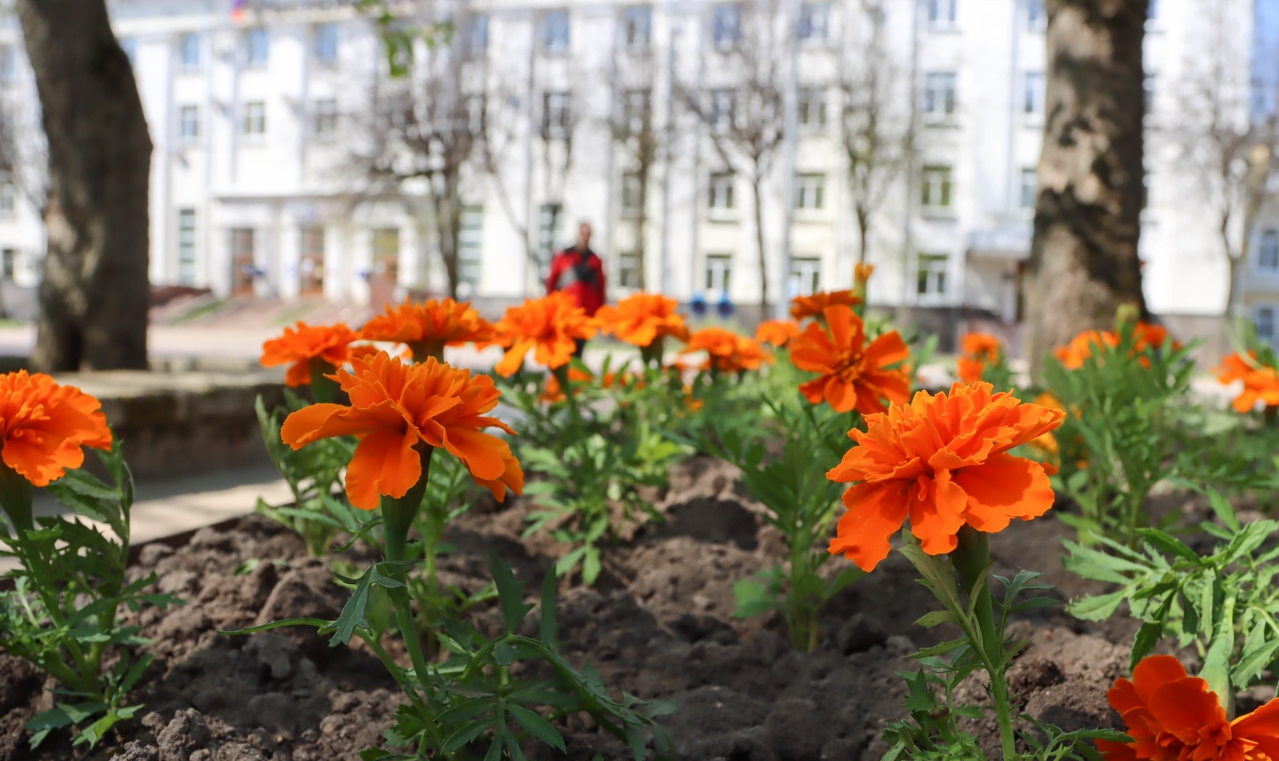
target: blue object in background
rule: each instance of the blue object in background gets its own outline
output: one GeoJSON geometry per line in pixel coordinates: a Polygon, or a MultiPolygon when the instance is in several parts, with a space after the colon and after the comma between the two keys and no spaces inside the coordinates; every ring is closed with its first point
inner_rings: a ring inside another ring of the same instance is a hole
{"type": "Polygon", "coordinates": [[[708,306],[705,298],[703,294],[699,292],[693,296],[690,305],[693,314],[699,316],[704,316],[707,312],[708,306]]]}
{"type": "Polygon", "coordinates": [[[734,312],[735,307],[729,299],[727,294],[722,294],[721,297],[716,306],[717,313],[723,318],[730,318],[734,312]]]}

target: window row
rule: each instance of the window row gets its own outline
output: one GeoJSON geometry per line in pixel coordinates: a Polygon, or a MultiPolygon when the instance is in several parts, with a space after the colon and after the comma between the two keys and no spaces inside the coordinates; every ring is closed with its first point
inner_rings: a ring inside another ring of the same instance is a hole
{"type": "MultiPolygon", "coordinates": [[[[956,92],[957,73],[953,71],[932,71],[924,74],[920,108],[923,114],[930,117],[943,117],[952,115],[956,112],[957,99],[956,92]]],[[[1045,76],[1043,71],[1029,71],[1022,75],[1022,87],[1016,107],[1022,113],[1026,115],[1042,116],[1045,102],[1045,76]]]]}
{"type": "MultiPolygon", "coordinates": [[[[325,264],[329,230],[323,225],[304,225],[298,229],[298,262],[296,272],[301,295],[322,294],[324,290],[325,264]]],[[[467,205],[461,209],[458,239],[458,283],[473,289],[478,283],[481,275],[483,210],[479,205],[467,205]]],[[[228,231],[233,293],[247,293],[253,290],[255,280],[264,274],[259,264],[259,249],[261,238],[257,229],[250,227],[233,227],[228,231]]],[[[194,285],[197,281],[197,209],[183,208],[177,211],[175,285],[194,285]]],[[[396,227],[381,227],[371,230],[372,268],[361,274],[366,280],[379,279],[395,280],[398,275],[400,249],[400,229],[396,227]]]]}
{"type": "MultiPolygon", "coordinates": [[[[922,301],[942,299],[951,293],[949,279],[950,255],[935,253],[920,253],[916,258],[914,274],[915,294],[922,301]]],[[[787,292],[789,296],[808,295],[823,290],[821,257],[807,255],[796,255],[790,260],[787,292]]],[[[708,253],[703,258],[702,278],[698,284],[703,291],[716,298],[731,292],[734,257],[731,253],[708,253]]],[[[629,288],[639,288],[637,258],[633,253],[619,255],[619,286],[629,288]]]]}
{"type": "MultiPolygon", "coordinates": [[[[309,128],[311,133],[317,135],[331,135],[337,132],[339,121],[336,99],[326,98],[314,100],[309,112],[309,128]]],[[[261,136],[267,132],[267,112],[266,103],[262,101],[250,101],[242,104],[237,124],[237,130],[240,134],[248,136],[261,136]]],[[[177,120],[178,139],[184,142],[191,142],[200,138],[202,130],[201,111],[199,105],[183,105],[178,107],[177,120]]]]}

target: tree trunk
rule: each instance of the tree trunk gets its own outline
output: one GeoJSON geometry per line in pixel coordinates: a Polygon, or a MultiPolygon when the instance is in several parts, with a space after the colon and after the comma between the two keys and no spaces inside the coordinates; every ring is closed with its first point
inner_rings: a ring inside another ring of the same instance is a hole
{"type": "MultiPolygon", "coordinates": [[[[762,178],[757,171],[751,179],[754,208],[754,222],[760,280],[760,305],[761,319],[765,319],[769,316],[768,309],[768,279],[766,250],[764,241],[762,199],[762,178]]],[[[783,293],[785,288],[785,283],[783,282],[783,293]]]]}
{"type": "Polygon", "coordinates": [[[39,95],[48,148],[47,250],[39,293],[40,313],[32,369],[44,371],[74,371],[84,369],[146,369],[149,274],[148,196],[151,143],[131,65],[111,30],[104,0],[17,0],[17,10],[39,95]]]}
{"type": "Polygon", "coordinates": [[[871,219],[870,210],[859,203],[855,211],[855,218],[857,223],[859,247],[856,264],[865,265],[869,259],[867,249],[870,231],[871,219]]]}
{"type": "Polygon", "coordinates": [[[1032,371],[1037,374],[1046,354],[1084,329],[1113,327],[1117,306],[1134,303],[1145,314],[1138,250],[1143,189],[1143,74],[1142,51],[1148,0],[1048,0],[1046,115],[1032,245],[1028,265],[1026,348],[1032,371]]]}

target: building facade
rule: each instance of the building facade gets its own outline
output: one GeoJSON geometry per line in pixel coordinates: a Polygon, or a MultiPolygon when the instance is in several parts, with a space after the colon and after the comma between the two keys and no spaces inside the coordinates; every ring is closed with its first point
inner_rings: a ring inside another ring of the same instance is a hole
{"type": "MultiPolygon", "coordinates": [[[[537,293],[550,251],[572,243],[578,219],[591,221],[615,298],[635,289],[660,290],[685,302],[758,304],[764,277],[771,296],[848,287],[863,244],[855,210],[859,198],[872,198],[865,257],[877,266],[870,301],[955,323],[966,318],[1011,324],[1018,319],[1021,275],[1029,247],[1044,113],[1045,15],[1040,0],[886,0],[870,10],[861,0],[651,0],[432,0],[411,8],[434,38],[412,42],[414,55],[394,51],[386,30],[333,0],[260,0],[233,11],[231,0],[113,0],[113,24],[134,66],[154,144],[151,195],[151,282],[207,288],[223,296],[314,297],[377,303],[406,293],[447,293],[446,257],[455,256],[458,294],[494,308],[537,293]],[[441,118],[479,140],[450,173],[448,147],[423,147],[441,118]],[[878,138],[902,150],[854,160],[868,112],[878,116],[878,138]],[[855,191],[856,160],[871,165],[872,180],[855,191]]],[[[1214,220],[1184,187],[1177,153],[1148,147],[1148,202],[1141,237],[1148,303],[1157,314],[1220,315],[1229,279],[1214,220]]],[[[1195,59],[1198,0],[1152,0],[1146,45],[1150,123],[1178,109],[1173,93],[1195,59]]],[[[42,243],[35,180],[0,185],[0,247],[6,280],[28,288],[37,280],[42,243]]],[[[27,157],[38,156],[38,107],[14,18],[0,26],[0,89],[27,157]]],[[[1258,319],[1279,302],[1279,218],[1273,226],[1257,221],[1248,303],[1258,319]]],[[[1211,0],[1237,6],[1244,72],[1255,66],[1254,0],[1211,0]]]]}

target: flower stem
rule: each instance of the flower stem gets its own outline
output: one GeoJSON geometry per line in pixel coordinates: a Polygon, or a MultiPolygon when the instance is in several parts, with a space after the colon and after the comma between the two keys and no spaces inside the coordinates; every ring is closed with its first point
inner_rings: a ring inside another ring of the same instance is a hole
{"type": "Polygon", "coordinates": [[[330,403],[334,402],[340,389],[340,385],[326,375],[335,373],[337,369],[334,365],[317,357],[310,360],[310,382],[312,398],[316,403],[330,403]]]}
{"type": "Polygon", "coordinates": [[[434,448],[426,447],[420,450],[422,472],[416,484],[401,498],[382,497],[381,506],[383,515],[386,558],[391,564],[388,575],[401,582],[402,586],[389,589],[388,594],[394,606],[397,622],[414,667],[416,680],[426,695],[430,694],[427,687],[429,675],[427,664],[422,651],[416,623],[413,617],[407,587],[407,536],[414,519],[422,504],[429,479],[430,458],[434,448]]]}
{"type": "Polygon", "coordinates": [[[988,535],[965,524],[959,531],[957,548],[950,553],[950,559],[958,574],[965,594],[977,596],[971,606],[975,616],[980,641],[972,643],[982,658],[989,675],[991,695],[996,709],[1002,745],[1003,757],[1006,761],[1014,759],[1016,738],[1013,722],[1013,712],[1004,673],[1002,632],[995,624],[993,599],[990,592],[988,577],[983,579],[990,561],[988,535]]]}

